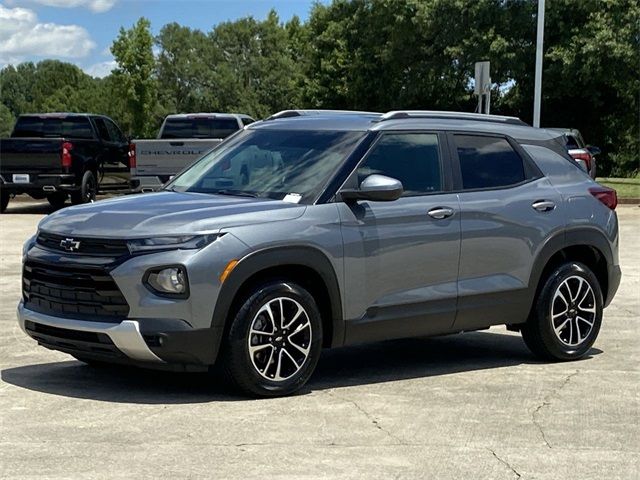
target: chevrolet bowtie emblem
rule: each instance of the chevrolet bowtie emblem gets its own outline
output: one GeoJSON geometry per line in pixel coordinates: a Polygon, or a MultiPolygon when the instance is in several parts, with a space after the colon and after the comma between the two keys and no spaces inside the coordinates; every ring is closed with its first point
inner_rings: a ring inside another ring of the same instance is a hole
{"type": "Polygon", "coordinates": [[[78,251],[80,247],[80,241],[76,241],[72,238],[66,238],[60,242],[60,247],[66,250],[66,251],[73,252],[78,251]]]}

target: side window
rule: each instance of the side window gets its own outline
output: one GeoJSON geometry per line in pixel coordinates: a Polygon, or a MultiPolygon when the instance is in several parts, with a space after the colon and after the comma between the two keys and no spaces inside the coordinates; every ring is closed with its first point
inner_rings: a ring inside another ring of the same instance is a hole
{"type": "Polygon", "coordinates": [[[104,141],[108,142],[112,141],[108,130],[104,120],[100,118],[94,118],[94,122],[100,138],[104,141]]]}
{"type": "Polygon", "coordinates": [[[243,126],[246,126],[250,124],[255,122],[256,121],[249,117],[242,117],[241,119],[243,126]]]}
{"type": "Polygon", "coordinates": [[[503,138],[471,135],[454,135],[462,175],[463,189],[477,189],[506,187],[520,183],[525,180],[525,173],[523,160],[511,146],[507,140],[503,138]]]}
{"type": "Polygon", "coordinates": [[[437,133],[391,133],[383,135],[357,170],[358,185],[370,174],[380,174],[397,179],[403,184],[404,196],[410,196],[426,194],[442,191],[442,182],[440,153],[437,133]]]}
{"type": "Polygon", "coordinates": [[[118,127],[111,120],[105,119],[104,121],[108,130],[110,138],[114,141],[120,143],[126,143],[126,139],[118,127]]]}

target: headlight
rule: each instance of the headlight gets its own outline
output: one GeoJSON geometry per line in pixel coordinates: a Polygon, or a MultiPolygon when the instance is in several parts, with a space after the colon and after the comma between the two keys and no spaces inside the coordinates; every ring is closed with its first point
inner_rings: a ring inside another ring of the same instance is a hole
{"type": "Polygon", "coordinates": [[[154,251],[164,250],[185,249],[199,249],[213,242],[220,235],[214,234],[207,235],[183,236],[167,236],[139,239],[131,240],[127,242],[130,252],[134,253],[154,251]]]}
{"type": "Polygon", "coordinates": [[[186,271],[183,266],[169,266],[156,268],[147,272],[144,279],[145,284],[149,287],[156,293],[169,296],[184,298],[188,297],[188,283],[186,271]]]}

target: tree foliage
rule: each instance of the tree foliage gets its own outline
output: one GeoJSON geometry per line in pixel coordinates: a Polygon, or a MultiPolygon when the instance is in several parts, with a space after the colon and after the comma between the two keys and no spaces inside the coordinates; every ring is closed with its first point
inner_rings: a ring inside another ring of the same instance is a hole
{"type": "MultiPolygon", "coordinates": [[[[261,117],[285,108],[343,108],[379,111],[414,108],[473,111],[477,102],[472,92],[474,63],[482,59],[491,61],[492,112],[516,115],[530,122],[532,115],[537,1],[533,0],[335,0],[329,4],[315,4],[306,23],[295,17],[283,24],[274,10],[262,21],[249,17],[219,24],[207,33],[170,22],[153,38],[148,20],[140,19],[130,30],[122,29],[111,47],[119,67],[105,79],[92,79],[75,66],[51,60],[5,67],[0,73],[0,131],[19,114],[30,111],[93,111],[111,115],[132,135],[154,135],[164,114],[201,111],[233,111],[261,117]]],[[[628,174],[638,170],[640,141],[640,0],[556,0],[547,3],[543,86],[542,125],[580,128],[587,140],[603,148],[604,154],[600,162],[601,173],[628,174]]]]}

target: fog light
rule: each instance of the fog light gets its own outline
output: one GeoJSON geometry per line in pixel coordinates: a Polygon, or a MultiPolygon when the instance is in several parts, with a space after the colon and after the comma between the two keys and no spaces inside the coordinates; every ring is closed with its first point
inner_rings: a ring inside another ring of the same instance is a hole
{"type": "Polygon", "coordinates": [[[156,292],[164,294],[184,296],[187,292],[187,284],[186,273],[182,267],[166,267],[149,273],[148,275],[147,282],[156,292]]]}

